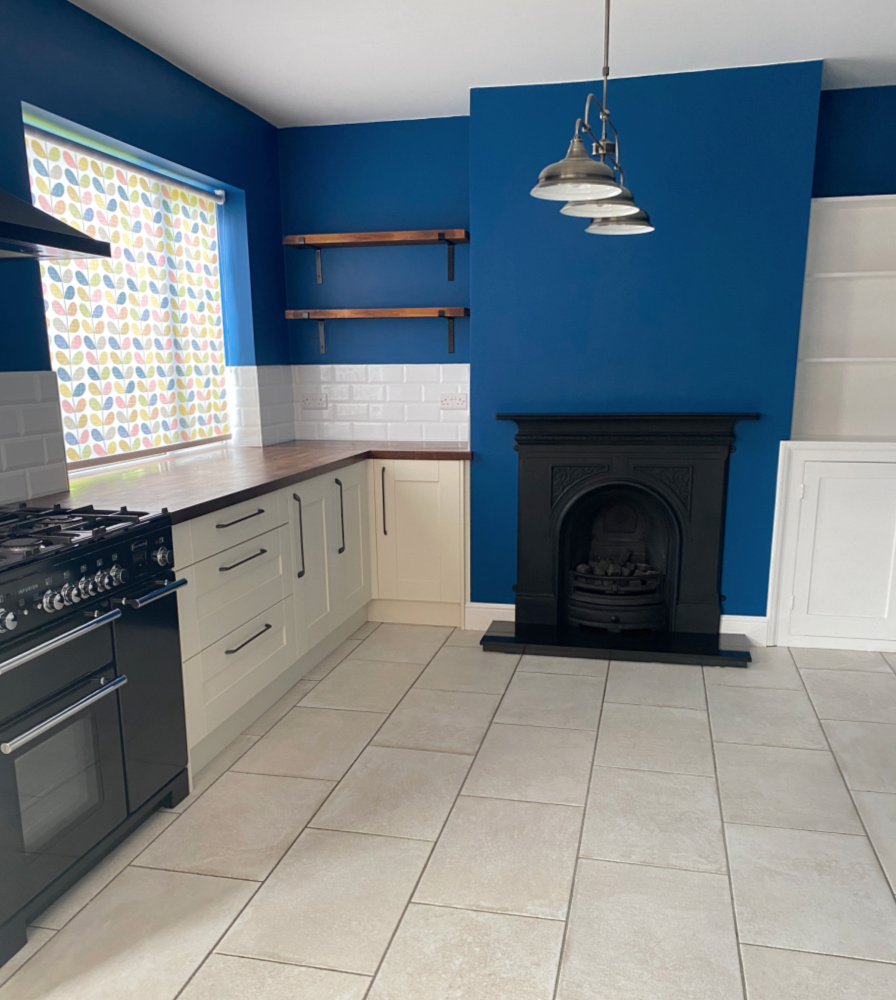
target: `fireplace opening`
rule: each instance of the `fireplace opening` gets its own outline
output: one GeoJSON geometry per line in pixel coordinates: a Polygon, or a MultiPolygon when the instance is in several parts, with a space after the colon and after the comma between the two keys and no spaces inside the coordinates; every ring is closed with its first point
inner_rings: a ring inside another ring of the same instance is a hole
{"type": "Polygon", "coordinates": [[[664,631],[672,629],[678,573],[678,531],[674,517],[664,502],[639,487],[623,484],[596,488],[581,498],[565,516],[561,525],[560,572],[564,596],[562,617],[567,624],[591,631],[634,634],[664,631]]]}

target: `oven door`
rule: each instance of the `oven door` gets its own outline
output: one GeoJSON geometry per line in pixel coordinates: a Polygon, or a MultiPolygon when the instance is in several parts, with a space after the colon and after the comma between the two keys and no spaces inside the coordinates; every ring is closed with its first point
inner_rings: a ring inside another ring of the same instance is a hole
{"type": "Polygon", "coordinates": [[[127,818],[121,742],[118,691],[128,683],[125,676],[116,677],[114,667],[110,666],[80,681],[39,707],[0,725],[0,882],[0,923],[4,922],[127,818]]]}

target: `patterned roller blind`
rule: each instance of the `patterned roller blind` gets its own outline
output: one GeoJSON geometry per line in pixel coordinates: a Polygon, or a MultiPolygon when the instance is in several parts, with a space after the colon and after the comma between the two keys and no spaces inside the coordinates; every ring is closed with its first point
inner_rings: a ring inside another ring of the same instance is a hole
{"type": "Polygon", "coordinates": [[[112,244],[112,258],[40,264],[52,363],[59,380],[67,460],[76,462],[217,438],[229,434],[226,403],[225,364],[216,202],[212,199],[160,176],[26,126],[25,131],[33,204],[92,236],[112,244]]]}

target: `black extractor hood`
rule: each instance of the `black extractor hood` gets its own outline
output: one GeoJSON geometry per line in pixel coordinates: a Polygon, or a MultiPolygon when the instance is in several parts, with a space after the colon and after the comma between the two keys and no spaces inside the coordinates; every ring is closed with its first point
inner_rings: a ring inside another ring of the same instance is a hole
{"type": "Polygon", "coordinates": [[[0,191],[0,261],[26,258],[57,259],[61,260],[112,256],[110,243],[93,239],[35,207],[31,204],[4,191],[0,191]]]}

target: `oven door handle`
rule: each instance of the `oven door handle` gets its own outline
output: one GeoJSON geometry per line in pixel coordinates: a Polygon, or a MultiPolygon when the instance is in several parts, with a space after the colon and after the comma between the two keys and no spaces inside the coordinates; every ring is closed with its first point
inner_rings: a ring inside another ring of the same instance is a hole
{"type": "Polygon", "coordinates": [[[52,651],[119,618],[122,614],[121,610],[116,609],[89,621],[57,637],[32,648],[0,664],[0,676],[44,654],[52,651]]]}
{"type": "Polygon", "coordinates": [[[114,602],[135,609],[140,609],[165,597],[176,590],[186,585],[188,581],[183,577],[171,583],[169,583],[142,596],[137,598],[113,598],[114,602]]]}
{"type": "Polygon", "coordinates": [[[80,712],[123,687],[128,681],[127,676],[121,676],[92,694],[86,696],[62,711],[8,742],[0,743],[0,753],[8,755],[14,753],[21,748],[80,712]]]}

